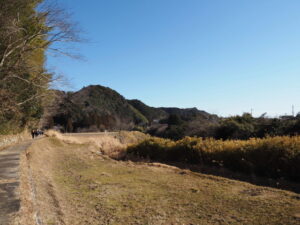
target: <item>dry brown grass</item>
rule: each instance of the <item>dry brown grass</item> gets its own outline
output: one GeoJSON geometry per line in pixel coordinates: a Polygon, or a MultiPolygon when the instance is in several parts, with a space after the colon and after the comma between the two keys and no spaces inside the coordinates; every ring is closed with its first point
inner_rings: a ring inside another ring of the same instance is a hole
{"type": "Polygon", "coordinates": [[[107,155],[112,158],[118,158],[122,157],[125,153],[126,148],[130,145],[136,144],[151,137],[147,135],[136,131],[132,132],[124,131],[108,133],[101,133],[87,134],[89,133],[81,134],[68,134],[64,135],[56,131],[50,130],[46,132],[46,136],[50,137],[54,137],[66,143],[71,144],[86,144],[93,145],[103,154],[107,155]]]}
{"type": "Polygon", "coordinates": [[[232,171],[246,174],[275,179],[282,179],[300,183],[300,136],[279,136],[277,137],[255,138],[247,140],[224,140],[207,139],[192,137],[186,137],[177,141],[173,141],[168,139],[156,138],[151,138],[132,146],[127,149],[127,159],[132,157],[155,161],[172,163],[173,162],[191,164],[200,166],[205,165],[228,169],[232,171]]]}
{"type": "Polygon", "coordinates": [[[36,224],[35,218],[36,216],[36,212],[37,212],[35,204],[36,202],[33,189],[36,186],[33,186],[31,176],[31,168],[29,162],[29,152],[25,151],[22,155],[21,153],[20,162],[20,188],[19,186],[20,194],[21,206],[19,211],[18,213],[12,222],[12,225],[31,225],[36,224]]]}
{"type": "Polygon", "coordinates": [[[84,142],[78,144],[70,143],[55,138],[39,139],[32,145],[27,159],[31,168],[36,191],[36,202],[43,224],[49,225],[53,224],[78,225],[87,224],[91,225],[110,224],[150,224],[157,225],[172,224],[299,224],[299,213],[300,208],[299,195],[291,192],[262,187],[218,177],[200,174],[160,164],[139,163],[116,161],[98,154],[98,146],[84,142]]]}

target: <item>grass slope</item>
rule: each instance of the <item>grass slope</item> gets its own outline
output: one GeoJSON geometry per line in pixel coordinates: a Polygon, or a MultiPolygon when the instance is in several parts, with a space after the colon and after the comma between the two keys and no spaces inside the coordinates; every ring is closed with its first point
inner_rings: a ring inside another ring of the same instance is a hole
{"type": "Polygon", "coordinates": [[[40,204],[47,204],[44,199],[54,198],[52,207],[42,207],[41,216],[45,218],[45,224],[133,224],[267,224],[299,224],[299,195],[291,192],[262,187],[218,177],[199,174],[160,164],[155,164],[124,162],[116,161],[100,154],[98,148],[89,144],[68,144],[55,138],[48,138],[35,142],[30,153],[30,160],[35,178],[39,175],[48,182],[44,185],[48,187],[50,182],[52,191],[49,195],[46,187],[42,192],[43,188],[37,186],[37,191],[40,196],[40,204]]]}

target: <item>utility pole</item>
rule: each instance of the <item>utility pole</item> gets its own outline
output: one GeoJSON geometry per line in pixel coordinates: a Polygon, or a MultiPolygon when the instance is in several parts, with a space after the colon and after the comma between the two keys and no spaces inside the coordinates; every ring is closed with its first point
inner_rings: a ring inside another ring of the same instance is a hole
{"type": "Polygon", "coordinates": [[[292,105],[292,115],[294,118],[294,105],[292,105]]]}
{"type": "Polygon", "coordinates": [[[253,116],[253,108],[251,108],[251,116],[253,116]]]}

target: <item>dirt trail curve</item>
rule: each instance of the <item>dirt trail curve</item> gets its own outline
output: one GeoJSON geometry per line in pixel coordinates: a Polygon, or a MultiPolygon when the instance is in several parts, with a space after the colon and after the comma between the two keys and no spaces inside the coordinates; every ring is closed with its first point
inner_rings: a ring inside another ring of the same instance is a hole
{"type": "Polygon", "coordinates": [[[20,205],[20,200],[18,191],[19,183],[20,183],[19,178],[20,154],[21,152],[25,150],[31,145],[32,141],[24,141],[24,142],[11,146],[0,152],[0,225],[5,225],[9,224],[10,218],[14,213],[18,212],[20,205]]]}

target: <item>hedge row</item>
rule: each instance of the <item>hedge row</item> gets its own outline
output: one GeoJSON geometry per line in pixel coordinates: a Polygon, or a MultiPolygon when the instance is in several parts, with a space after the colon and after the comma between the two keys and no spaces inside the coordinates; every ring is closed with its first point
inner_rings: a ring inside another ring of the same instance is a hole
{"type": "Polygon", "coordinates": [[[282,178],[300,182],[300,136],[291,137],[285,136],[283,137],[269,137],[260,139],[256,138],[248,140],[228,140],[224,141],[220,140],[186,137],[178,141],[172,141],[167,139],[157,138],[148,139],[134,146],[130,146],[127,150],[127,154],[149,159],[154,161],[167,162],[182,162],[192,164],[198,164],[218,166],[227,168],[231,170],[240,172],[273,178],[282,178]]]}

